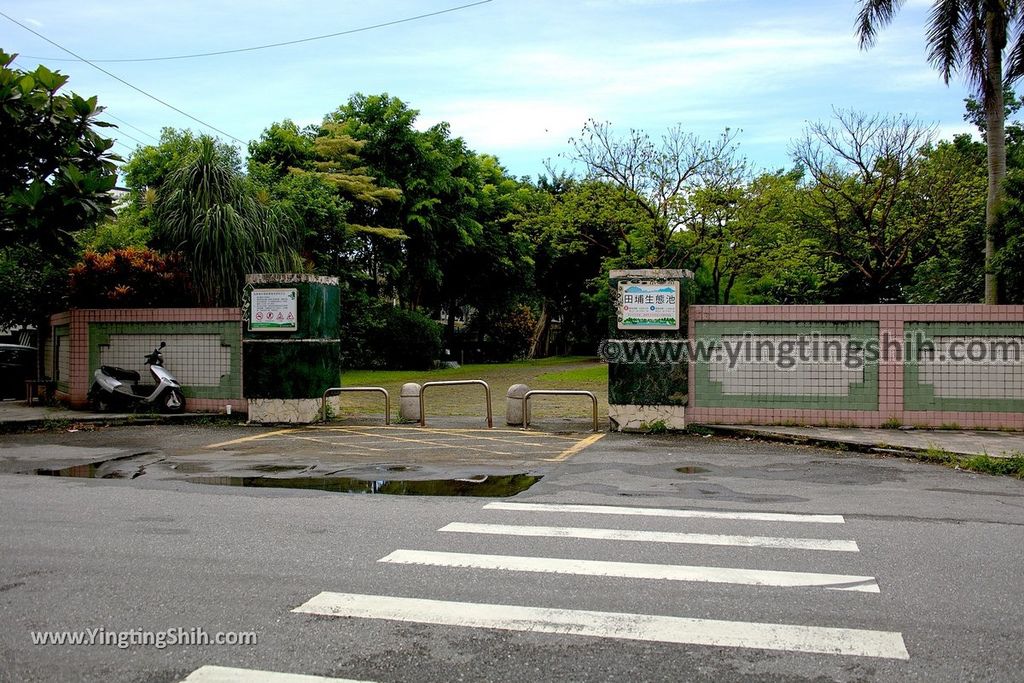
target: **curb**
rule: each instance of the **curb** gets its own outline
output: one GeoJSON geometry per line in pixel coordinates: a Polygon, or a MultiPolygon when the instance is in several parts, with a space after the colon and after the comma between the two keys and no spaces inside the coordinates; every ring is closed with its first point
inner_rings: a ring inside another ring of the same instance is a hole
{"type": "Polygon", "coordinates": [[[818,437],[772,432],[767,432],[739,427],[704,424],[699,424],[700,427],[721,436],[730,437],[748,437],[760,440],[814,446],[842,451],[848,451],[871,454],[881,453],[893,455],[912,455],[927,452],[928,448],[917,448],[904,446],[898,447],[893,447],[886,444],[870,444],[818,437]]]}
{"type": "Polygon", "coordinates": [[[98,416],[90,415],[84,416],[64,415],[18,420],[0,421],[0,433],[7,434],[50,429],[55,429],[59,425],[87,424],[103,426],[121,426],[167,424],[184,424],[229,418],[225,415],[205,413],[184,413],[180,414],[157,415],[149,414],[113,414],[109,416],[98,416]]]}

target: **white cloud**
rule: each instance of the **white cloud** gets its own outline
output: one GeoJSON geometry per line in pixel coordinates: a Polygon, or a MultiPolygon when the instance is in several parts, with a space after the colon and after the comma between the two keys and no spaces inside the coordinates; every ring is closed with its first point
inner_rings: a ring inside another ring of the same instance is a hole
{"type": "Polygon", "coordinates": [[[480,150],[502,152],[510,149],[560,146],[571,136],[578,132],[590,113],[585,105],[572,105],[557,101],[509,99],[486,99],[444,100],[432,107],[423,107],[419,125],[425,128],[441,121],[449,121],[453,133],[466,139],[470,147],[480,150]]]}

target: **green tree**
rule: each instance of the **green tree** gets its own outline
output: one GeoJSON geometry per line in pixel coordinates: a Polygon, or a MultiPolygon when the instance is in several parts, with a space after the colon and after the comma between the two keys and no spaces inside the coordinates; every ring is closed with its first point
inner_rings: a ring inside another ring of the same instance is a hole
{"type": "Polygon", "coordinates": [[[61,91],[69,77],[40,66],[29,72],[11,67],[16,56],[0,51],[0,172],[0,277],[5,293],[0,304],[0,325],[38,323],[40,318],[62,306],[67,269],[73,262],[77,246],[74,232],[97,225],[111,210],[110,192],[116,181],[115,162],[121,160],[110,151],[114,141],[101,136],[96,129],[108,125],[96,118],[103,110],[95,99],[61,91]]]}
{"type": "MultiPolygon", "coordinates": [[[[927,29],[928,59],[941,73],[947,85],[954,71],[961,73],[979,95],[985,114],[986,126],[988,187],[987,191],[985,245],[985,304],[996,304],[999,300],[999,286],[994,264],[998,242],[998,211],[1004,195],[1003,186],[1006,175],[1006,154],[1004,130],[1004,86],[1013,84],[1024,72],[1024,42],[1020,38],[1022,23],[1022,4],[1011,0],[934,0],[927,29]]],[[[889,23],[906,0],[859,0],[858,32],[862,49],[874,43],[878,28],[889,23]]]]}
{"type": "Polygon", "coordinates": [[[187,262],[196,291],[203,305],[234,306],[240,302],[246,273],[289,271],[303,268],[298,255],[299,237],[293,218],[274,206],[218,154],[216,140],[205,136],[199,139],[197,150],[179,167],[171,171],[160,185],[154,211],[154,243],[165,252],[180,251],[187,262]]]}
{"type": "Polygon", "coordinates": [[[677,238],[685,220],[681,207],[685,197],[704,184],[705,176],[719,162],[729,163],[736,156],[735,133],[727,129],[716,139],[707,141],[685,132],[678,125],[671,128],[656,142],[646,133],[635,129],[624,135],[616,134],[610,123],[591,120],[585,124],[579,137],[571,140],[573,159],[584,164],[590,178],[613,183],[626,199],[647,215],[649,224],[647,265],[653,267],[679,267],[689,256],[672,247],[682,244],[677,238]]]}
{"type": "Polygon", "coordinates": [[[911,119],[836,110],[836,123],[810,123],[803,136],[792,145],[794,160],[805,169],[813,183],[808,199],[806,225],[819,241],[823,255],[846,267],[850,272],[845,294],[853,302],[875,303],[902,299],[901,289],[913,268],[935,253],[936,226],[917,216],[920,205],[913,202],[921,171],[921,149],[929,140],[930,132],[911,119]]]}

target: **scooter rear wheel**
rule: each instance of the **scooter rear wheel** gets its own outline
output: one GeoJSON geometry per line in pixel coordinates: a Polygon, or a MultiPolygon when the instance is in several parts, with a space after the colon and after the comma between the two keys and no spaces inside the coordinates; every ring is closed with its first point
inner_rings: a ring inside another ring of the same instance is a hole
{"type": "Polygon", "coordinates": [[[90,402],[92,407],[95,411],[104,413],[109,412],[113,409],[113,405],[109,396],[96,384],[90,391],[90,402]]]}
{"type": "Polygon", "coordinates": [[[180,390],[171,388],[165,391],[159,400],[161,411],[167,413],[180,413],[184,411],[185,407],[185,398],[180,390]]]}

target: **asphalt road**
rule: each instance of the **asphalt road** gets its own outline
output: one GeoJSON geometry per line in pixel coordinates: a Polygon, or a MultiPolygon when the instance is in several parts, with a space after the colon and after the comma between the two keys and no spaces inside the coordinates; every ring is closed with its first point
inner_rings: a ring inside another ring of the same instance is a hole
{"type": "MultiPolygon", "coordinates": [[[[375,681],[678,680],[1021,680],[1024,644],[1024,482],[899,460],[772,444],[693,437],[606,436],[576,453],[544,445],[494,458],[497,471],[524,468],[544,478],[514,499],[365,495],[305,490],[203,486],[169,475],[103,480],[0,474],[0,681],[181,681],[206,665],[375,681]],[[202,629],[206,632],[255,632],[255,645],[92,646],[33,645],[31,632],[99,629],[110,633],[202,629]],[[588,506],[584,508],[485,507],[495,502],[588,506]]],[[[170,432],[155,428],[84,434],[29,434],[0,436],[0,462],[6,471],[25,471],[26,463],[74,463],[148,452],[148,457],[216,462],[328,462],[342,469],[378,462],[429,465],[431,472],[445,472],[469,456],[474,473],[487,466],[487,454],[450,445],[424,453],[365,454],[349,461],[316,442],[254,440],[209,448],[253,433],[170,432]]]]}

